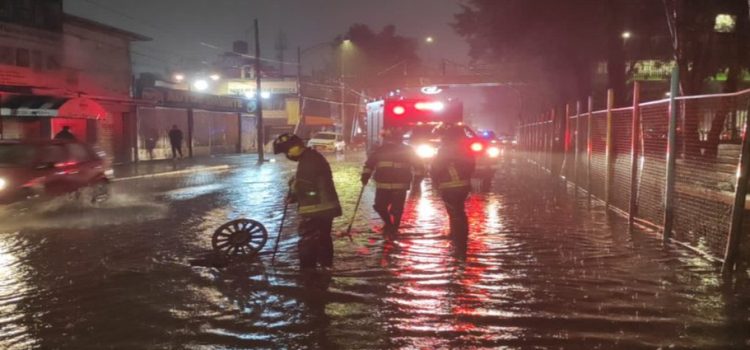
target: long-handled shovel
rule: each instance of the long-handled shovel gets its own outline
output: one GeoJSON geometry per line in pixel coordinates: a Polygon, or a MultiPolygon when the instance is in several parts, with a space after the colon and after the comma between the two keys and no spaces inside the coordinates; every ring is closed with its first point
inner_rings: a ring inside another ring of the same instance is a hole
{"type": "Polygon", "coordinates": [[[349,224],[346,232],[346,236],[351,240],[349,241],[353,241],[352,235],[351,234],[351,230],[357,215],[358,209],[360,205],[364,190],[365,190],[365,185],[363,185],[358,196],[358,197],[352,217],[349,224]]]}
{"type": "Polygon", "coordinates": [[[272,257],[271,265],[273,265],[275,260],[275,256],[277,252],[283,228],[287,213],[288,205],[289,207],[289,201],[285,202],[285,203],[281,221],[276,239],[273,252],[272,257]]]}

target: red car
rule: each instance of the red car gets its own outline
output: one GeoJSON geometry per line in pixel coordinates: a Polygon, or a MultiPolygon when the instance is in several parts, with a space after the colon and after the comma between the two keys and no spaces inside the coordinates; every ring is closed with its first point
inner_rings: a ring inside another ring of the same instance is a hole
{"type": "Polygon", "coordinates": [[[80,197],[93,203],[102,201],[107,199],[109,193],[108,186],[112,172],[103,157],[87,144],[75,141],[44,140],[42,141],[0,141],[0,204],[8,204],[32,198],[44,198],[70,194],[80,197]]]}

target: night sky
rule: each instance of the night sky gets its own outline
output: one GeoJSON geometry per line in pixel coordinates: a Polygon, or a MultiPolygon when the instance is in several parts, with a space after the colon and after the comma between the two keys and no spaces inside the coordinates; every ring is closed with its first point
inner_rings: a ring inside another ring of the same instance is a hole
{"type": "MultiPolygon", "coordinates": [[[[286,33],[288,45],[285,61],[295,62],[297,45],[305,47],[330,40],[343,33],[354,23],[363,23],[379,30],[383,25],[394,24],[401,35],[422,39],[433,35],[437,41],[429,47],[422,40],[420,54],[427,65],[437,65],[440,58],[466,63],[468,47],[449,25],[453,20],[453,14],[459,11],[458,0],[131,0],[65,0],[65,12],[105,23],[154,38],[152,42],[136,43],[133,48],[133,56],[136,72],[153,71],[162,72],[168,67],[177,68],[181,65],[195,65],[202,61],[211,62],[217,54],[230,49],[232,41],[252,35],[252,21],[258,17],[261,27],[262,57],[276,58],[274,43],[281,29],[286,33]],[[206,47],[202,42],[218,47],[224,50],[206,47]]],[[[323,53],[310,52],[310,57],[305,57],[310,66],[321,65],[323,53]]]]}

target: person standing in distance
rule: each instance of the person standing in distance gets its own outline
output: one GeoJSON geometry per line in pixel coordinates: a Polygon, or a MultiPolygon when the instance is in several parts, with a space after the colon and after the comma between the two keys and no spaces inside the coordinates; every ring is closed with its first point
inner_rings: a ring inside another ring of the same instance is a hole
{"type": "Polygon", "coordinates": [[[383,144],[369,154],[361,175],[361,181],[363,186],[367,185],[372,175],[376,184],[376,193],[373,207],[384,222],[383,234],[393,234],[397,232],[400,226],[407,192],[410,188],[413,178],[418,178],[417,183],[421,183],[421,179],[424,175],[424,167],[412,148],[402,143],[403,136],[399,129],[385,129],[383,136],[383,144]]]}
{"type": "Polygon", "coordinates": [[[475,159],[469,152],[466,142],[467,138],[462,126],[448,126],[441,136],[442,142],[431,166],[430,172],[433,188],[436,188],[446,208],[449,217],[451,237],[460,248],[465,248],[467,243],[469,226],[465,208],[465,202],[469,195],[472,175],[475,169],[475,159]]]}
{"type": "Polygon", "coordinates": [[[54,137],[55,140],[65,140],[72,141],[76,140],[76,138],[74,134],[70,131],[70,126],[62,126],[62,130],[57,133],[54,137]]]}
{"type": "Polygon", "coordinates": [[[274,154],[284,153],[288,160],[298,162],[296,174],[290,184],[288,203],[298,203],[297,212],[301,219],[298,226],[300,238],[298,244],[298,251],[301,269],[314,269],[319,265],[325,268],[330,268],[333,264],[333,245],[331,233],[334,218],[341,216],[342,212],[329,164],[325,158],[318,152],[305,146],[303,140],[296,135],[287,133],[279,136],[273,141],[273,150],[274,154]]]}
{"type": "Polygon", "coordinates": [[[172,154],[172,159],[176,159],[178,152],[181,159],[183,157],[182,148],[183,132],[176,126],[178,125],[173,125],[168,134],[170,142],[172,154]]]}

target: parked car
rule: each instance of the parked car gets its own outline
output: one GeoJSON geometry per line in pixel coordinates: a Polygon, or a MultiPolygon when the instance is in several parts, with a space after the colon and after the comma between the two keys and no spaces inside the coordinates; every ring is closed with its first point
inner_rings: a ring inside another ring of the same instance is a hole
{"type": "Polygon", "coordinates": [[[40,141],[0,141],[0,204],[8,204],[34,198],[46,198],[70,194],[93,203],[107,200],[109,193],[108,186],[112,172],[102,154],[98,153],[89,145],[77,141],[44,140],[40,141]]]}
{"type": "Polygon", "coordinates": [[[343,152],[346,147],[342,134],[333,132],[319,132],[314,134],[308,142],[308,147],[324,152],[343,152]]]}

